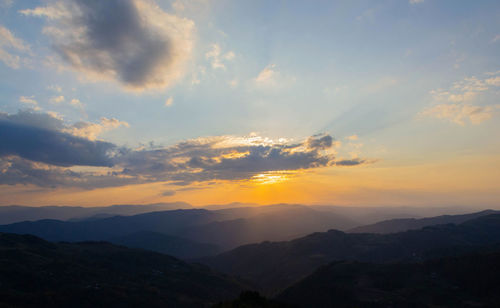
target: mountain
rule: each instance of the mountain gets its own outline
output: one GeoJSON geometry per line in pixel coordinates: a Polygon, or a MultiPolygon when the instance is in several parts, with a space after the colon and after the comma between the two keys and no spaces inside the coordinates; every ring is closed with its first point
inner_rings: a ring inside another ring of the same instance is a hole
{"type": "Polygon", "coordinates": [[[427,226],[453,223],[454,224],[458,224],[475,218],[500,212],[492,210],[486,210],[480,212],[458,215],[445,215],[433,217],[417,219],[413,218],[401,219],[395,219],[378,222],[374,224],[356,227],[347,231],[351,233],[380,233],[382,234],[393,233],[422,228],[427,226]]]}
{"type": "Polygon", "coordinates": [[[235,248],[240,245],[251,243],[260,242],[267,240],[276,241],[293,239],[314,232],[321,231],[325,231],[332,228],[342,229],[346,229],[355,224],[348,219],[331,213],[314,210],[305,206],[295,205],[278,205],[259,208],[247,208],[216,211],[217,215],[223,215],[225,218],[242,216],[247,217],[229,220],[215,221],[207,224],[199,225],[186,229],[181,236],[201,242],[213,243],[227,249],[235,248]]]}
{"type": "Polygon", "coordinates": [[[146,231],[141,231],[134,233],[125,235],[109,239],[109,242],[133,248],[140,248],[158,252],[184,259],[191,259],[214,255],[221,252],[220,248],[216,245],[200,243],[186,239],[154,232],[146,231]]]}
{"type": "Polygon", "coordinates": [[[444,307],[497,307],[500,302],[500,253],[478,254],[434,260],[422,263],[400,264],[384,264],[362,263],[351,261],[337,261],[322,267],[309,276],[288,288],[276,297],[277,300],[302,307],[444,307]]]}
{"type": "Polygon", "coordinates": [[[200,265],[189,264],[170,256],[143,250],[132,249],[101,242],[67,243],[51,243],[30,235],[21,235],[0,233],[0,307],[209,307],[220,301],[238,296],[244,286],[237,282],[200,265]]]}
{"type": "Polygon", "coordinates": [[[88,218],[96,217],[124,215],[133,215],[156,211],[162,211],[178,209],[188,209],[193,207],[190,204],[182,202],[176,202],[174,203],[163,203],[140,205],[115,205],[103,207],[89,207],[67,206],[43,206],[39,207],[19,206],[14,205],[10,206],[0,206],[0,224],[9,224],[17,222],[41,220],[45,219],[62,220],[66,220],[75,219],[80,220],[88,218]]]}
{"type": "MultiPolygon", "coordinates": [[[[305,206],[295,205],[275,205],[258,208],[237,208],[212,211],[201,209],[196,209],[161,211],[128,216],[118,216],[103,218],[96,218],[74,221],[46,220],[21,222],[0,226],[0,232],[36,235],[50,241],[63,241],[110,240],[139,232],[148,231],[183,238],[194,242],[214,244],[225,250],[244,244],[266,240],[287,240],[317,231],[323,231],[333,228],[349,229],[355,225],[349,220],[331,213],[316,211],[305,206]]],[[[158,250],[154,243],[148,249],[158,250]]]]}
{"type": "Polygon", "coordinates": [[[450,207],[423,207],[401,206],[396,207],[392,206],[343,206],[321,205],[311,205],[310,208],[324,212],[330,212],[340,216],[349,217],[351,220],[356,222],[359,226],[373,224],[385,220],[407,218],[418,218],[439,216],[447,214],[450,215],[457,215],[470,213],[476,209],[473,207],[462,207],[458,206],[450,207]]]}
{"type": "Polygon", "coordinates": [[[311,273],[320,266],[336,260],[353,260],[378,263],[402,261],[417,262],[434,257],[453,255],[461,251],[468,251],[467,247],[475,247],[500,243],[500,214],[495,214],[474,219],[458,225],[449,224],[427,227],[422,229],[384,235],[378,234],[350,234],[334,230],[321,233],[314,233],[307,236],[290,241],[280,242],[265,242],[258,244],[245,245],[213,257],[202,258],[199,261],[219,271],[251,281],[267,294],[272,294],[288,286],[311,273]]]}
{"type": "Polygon", "coordinates": [[[53,220],[43,220],[32,222],[23,222],[0,226],[0,232],[16,233],[21,234],[30,234],[35,235],[50,241],[74,241],[97,240],[105,240],[142,231],[149,231],[167,234],[175,234],[185,228],[195,225],[211,222],[219,218],[217,214],[207,210],[193,209],[191,210],[177,210],[158,212],[154,212],[130,216],[119,216],[101,219],[96,219],[73,222],[53,220]]]}

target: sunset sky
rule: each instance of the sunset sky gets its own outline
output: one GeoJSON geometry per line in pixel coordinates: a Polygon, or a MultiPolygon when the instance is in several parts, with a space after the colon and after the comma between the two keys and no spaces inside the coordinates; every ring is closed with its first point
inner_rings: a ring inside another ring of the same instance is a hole
{"type": "Polygon", "coordinates": [[[469,206],[500,207],[500,1],[471,1],[441,0],[319,1],[117,0],[0,0],[0,205],[85,205],[133,204],[182,201],[198,205],[235,202],[352,205],[469,206]]]}

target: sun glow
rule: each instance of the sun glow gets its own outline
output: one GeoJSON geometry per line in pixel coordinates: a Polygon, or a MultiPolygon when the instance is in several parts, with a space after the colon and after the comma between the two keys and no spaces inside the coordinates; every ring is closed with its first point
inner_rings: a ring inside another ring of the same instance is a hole
{"type": "Polygon", "coordinates": [[[277,171],[273,172],[269,172],[258,174],[252,177],[251,181],[252,181],[257,184],[261,185],[265,185],[281,183],[287,181],[291,176],[292,172],[288,171],[277,171]]]}

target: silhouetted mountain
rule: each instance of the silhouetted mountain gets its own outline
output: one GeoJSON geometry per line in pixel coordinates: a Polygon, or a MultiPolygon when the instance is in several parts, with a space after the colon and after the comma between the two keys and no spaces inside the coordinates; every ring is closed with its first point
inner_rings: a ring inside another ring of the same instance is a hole
{"type": "Polygon", "coordinates": [[[347,219],[330,213],[320,212],[304,206],[294,205],[276,205],[259,208],[241,208],[212,211],[200,209],[179,210],[155,212],[129,216],[118,216],[100,219],[96,218],[77,221],[43,220],[32,222],[23,222],[0,226],[0,232],[6,232],[22,234],[32,234],[51,241],[109,240],[139,232],[148,231],[180,237],[201,243],[215,244],[226,250],[243,244],[268,240],[287,240],[317,231],[323,231],[332,228],[349,228],[354,225],[347,219]]]}
{"type": "Polygon", "coordinates": [[[216,245],[200,243],[186,239],[148,231],[142,231],[110,239],[110,243],[118,244],[133,248],[140,248],[158,252],[174,256],[175,257],[186,259],[191,259],[206,256],[211,256],[221,252],[221,250],[216,245]]]}
{"type": "Polygon", "coordinates": [[[182,202],[177,202],[173,203],[163,203],[140,205],[115,205],[103,207],[89,207],[67,206],[44,206],[40,207],[18,206],[0,206],[0,224],[8,224],[25,221],[32,221],[45,219],[62,220],[76,219],[80,220],[93,217],[107,217],[121,215],[133,215],[156,211],[162,211],[178,209],[188,209],[193,207],[190,204],[182,202]]]}
{"type": "Polygon", "coordinates": [[[220,271],[252,281],[269,295],[293,283],[311,273],[320,266],[336,260],[354,260],[368,262],[389,262],[400,261],[417,262],[433,257],[454,254],[459,251],[456,247],[490,245],[500,243],[500,215],[496,214],[481,217],[458,225],[451,224],[428,227],[421,229],[386,235],[376,234],[349,234],[334,230],[322,233],[315,233],[305,237],[286,242],[267,242],[242,246],[218,256],[200,259],[202,262],[220,271]]]}
{"type": "Polygon", "coordinates": [[[470,213],[476,209],[473,207],[423,207],[401,206],[396,207],[382,206],[372,206],[368,207],[358,206],[343,206],[321,205],[311,205],[310,207],[317,210],[325,212],[330,212],[340,216],[348,217],[360,226],[364,225],[373,224],[385,220],[411,218],[417,218],[432,217],[442,215],[458,215],[470,213]]]}
{"type": "Polygon", "coordinates": [[[374,224],[356,227],[347,231],[351,233],[379,233],[383,234],[400,232],[409,230],[418,229],[428,226],[453,223],[454,224],[458,224],[476,218],[496,213],[498,213],[497,211],[489,210],[479,212],[460,215],[446,215],[417,219],[413,218],[403,219],[395,219],[378,222],[374,224]]]}
{"type": "Polygon", "coordinates": [[[309,276],[290,287],[277,296],[278,300],[302,307],[475,307],[498,307],[500,300],[500,252],[491,254],[479,254],[427,261],[423,263],[403,264],[384,264],[362,263],[351,261],[338,261],[322,267],[309,276]]]}
{"type": "Polygon", "coordinates": [[[74,241],[97,240],[107,240],[113,238],[130,234],[141,231],[151,231],[166,234],[176,234],[186,228],[196,225],[211,222],[218,218],[217,214],[207,210],[194,209],[190,210],[178,210],[148,213],[131,216],[118,216],[109,218],[74,222],[51,220],[43,220],[32,222],[23,222],[7,225],[0,226],[0,232],[4,232],[35,235],[50,241],[74,241]]]}
{"type": "Polygon", "coordinates": [[[259,242],[266,240],[276,241],[293,239],[314,232],[321,231],[325,231],[332,228],[342,229],[346,229],[354,224],[350,220],[331,213],[317,211],[305,206],[295,205],[277,205],[268,207],[256,208],[247,208],[217,211],[215,212],[226,217],[233,215],[246,216],[250,218],[243,218],[231,220],[217,221],[208,224],[200,225],[185,230],[182,236],[188,238],[201,242],[212,243],[216,244],[226,249],[233,248],[245,244],[259,242]]]}
{"type": "Polygon", "coordinates": [[[50,243],[30,235],[0,234],[0,307],[203,307],[210,306],[220,301],[238,296],[242,289],[240,284],[201,265],[191,265],[169,256],[149,251],[127,248],[102,242],[68,243],[50,243]]]}

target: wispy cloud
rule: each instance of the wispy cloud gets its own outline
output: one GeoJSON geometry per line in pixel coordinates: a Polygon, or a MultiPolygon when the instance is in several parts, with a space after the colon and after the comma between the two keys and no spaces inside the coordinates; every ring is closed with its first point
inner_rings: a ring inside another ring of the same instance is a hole
{"type": "Polygon", "coordinates": [[[210,49],[205,55],[206,59],[210,60],[211,66],[214,69],[226,69],[226,65],[225,65],[224,61],[229,61],[234,60],[235,56],[234,52],[230,51],[223,54],[222,55],[221,47],[217,44],[211,44],[210,49]]]}
{"type": "Polygon", "coordinates": [[[166,87],[178,80],[184,74],[184,64],[190,57],[194,39],[193,34],[195,26],[193,21],[166,13],[152,1],[127,0],[87,1],[69,0],[65,1],[52,1],[46,6],[23,10],[19,13],[26,15],[43,17],[48,21],[43,33],[51,38],[55,50],[68,67],[82,73],[91,80],[105,79],[117,81],[127,89],[140,90],[166,87]]]}
{"type": "Polygon", "coordinates": [[[499,41],[500,41],[500,34],[499,34],[495,36],[491,39],[490,43],[495,43],[499,41]]]}
{"type": "Polygon", "coordinates": [[[438,89],[430,92],[432,98],[433,104],[429,107],[420,112],[419,116],[428,116],[446,120],[464,126],[468,121],[472,124],[477,125],[491,118],[499,105],[495,104],[480,104],[480,99],[485,93],[489,93],[493,89],[500,87],[500,77],[497,72],[492,74],[484,74],[488,77],[483,78],[471,77],[455,83],[448,89],[438,89]]]}
{"type": "Polygon", "coordinates": [[[20,96],[19,98],[19,102],[20,102],[27,105],[33,109],[36,110],[40,110],[40,108],[37,101],[36,101],[34,96],[20,96]]]}
{"type": "Polygon", "coordinates": [[[24,56],[30,54],[31,50],[29,45],[19,38],[18,38],[8,29],[0,25],[0,61],[1,61],[10,68],[17,69],[24,65],[28,65],[30,61],[24,56]]]}
{"type": "Polygon", "coordinates": [[[276,64],[269,64],[261,71],[259,73],[254,79],[254,83],[257,87],[262,89],[271,88],[278,88],[285,87],[291,84],[295,81],[295,77],[286,75],[280,72],[276,64]]]}
{"type": "Polygon", "coordinates": [[[49,101],[50,103],[57,104],[61,103],[65,101],[65,97],[63,95],[59,95],[57,96],[51,97],[49,101]]]}
{"type": "Polygon", "coordinates": [[[168,97],[170,98],[167,98],[164,104],[166,107],[169,107],[173,105],[173,97],[168,97]]]}

